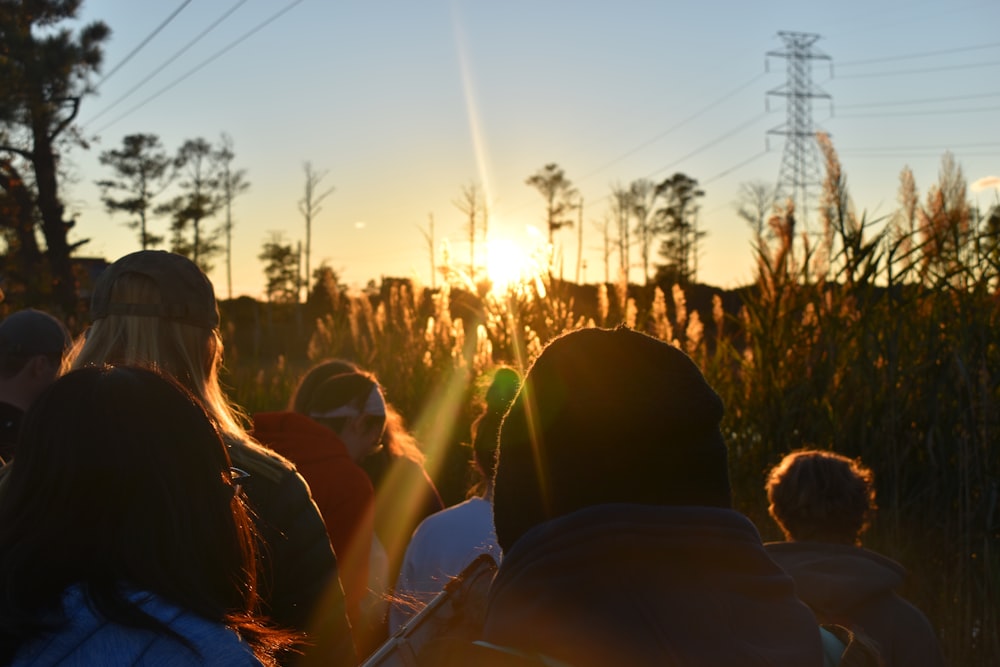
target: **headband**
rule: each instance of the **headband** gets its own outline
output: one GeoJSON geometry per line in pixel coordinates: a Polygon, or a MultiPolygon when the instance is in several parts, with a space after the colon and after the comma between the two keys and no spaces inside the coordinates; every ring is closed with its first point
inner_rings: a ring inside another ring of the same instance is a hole
{"type": "Polygon", "coordinates": [[[309,413],[309,417],[316,419],[330,419],[344,417],[356,417],[363,414],[382,417],[386,416],[386,405],[381,392],[377,386],[373,386],[364,405],[360,411],[354,404],[346,404],[325,412],[313,412],[309,413]]]}

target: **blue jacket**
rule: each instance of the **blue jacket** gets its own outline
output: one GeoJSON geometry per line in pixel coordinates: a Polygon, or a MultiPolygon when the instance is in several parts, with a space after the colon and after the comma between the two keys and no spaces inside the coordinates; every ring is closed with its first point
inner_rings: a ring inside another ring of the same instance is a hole
{"type": "Polygon", "coordinates": [[[149,667],[187,666],[254,667],[262,666],[248,646],[235,632],[221,624],[186,611],[150,593],[136,592],[129,596],[143,611],[164,623],[193,646],[195,651],[172,637],[144,629],[131,628],[105,619],[94,609],[85,593],[78,585],[68,589],[63,597],[63,611],[66,623],[54,631],[34,638],[21,647],[11,665],[15,667],[27,666],[40,667],[53,666],[68,667],[100,665],[115,666],[131,665],[149,667]]]}

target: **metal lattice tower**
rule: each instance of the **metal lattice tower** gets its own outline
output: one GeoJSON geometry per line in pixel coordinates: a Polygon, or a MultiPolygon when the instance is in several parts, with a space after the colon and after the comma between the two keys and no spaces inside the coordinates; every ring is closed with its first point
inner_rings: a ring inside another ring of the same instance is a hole
{"type": "Polygon", "coordinates": [[[816,34],[781,31],[777,34],[785,43],[784,51],[769,51],[766,56],[786,58],[787,81],[784,85],[767,92],[768,96],[781,96],[786,98],[786,120],[784,124],[768,131],[768,135],[782,135],[786,137],[776,190],[776,197],[779,202],[789,198],[794,201],[797,219],[806,227],[809,205],[822,186],[822,172],[820,167],[816,137],[817,128],[813,126],[812,103],[813,99],[831,99],[830,95],[812,84],[812,60],[830,60],[829,56],[814,50],[813,45],[821,37],[816,34]]]}

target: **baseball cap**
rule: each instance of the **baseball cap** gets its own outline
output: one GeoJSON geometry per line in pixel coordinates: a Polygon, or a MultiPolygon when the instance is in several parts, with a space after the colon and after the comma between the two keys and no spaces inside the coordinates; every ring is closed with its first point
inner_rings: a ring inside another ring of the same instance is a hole
{"type": "Polygon", "coordinates": [[[112,315],[124,315],[158,317],[208,329],[215,329],[219,324],[219,314],[212,284],[202,270],[191,260],[178,254],[160,250],[143,250],[126,255],[116,261],[100,274],[94,287],[91,303],[91,314],[93,321],[112,315]],[[160,294],[161,303],[123,303],[114,301],[112,297],[113,287],[119,277],[128,273],[143,275],[155,284],[160,294]]]}
{"type": "Polygon", "coordinates": [[[11,314],[0,322],[0,358],[16,357],[25,358],[41,355],[60,359],[71,343],[68,331],[60,321],[48,313],[34,309],[25,309],[11,314]]]}

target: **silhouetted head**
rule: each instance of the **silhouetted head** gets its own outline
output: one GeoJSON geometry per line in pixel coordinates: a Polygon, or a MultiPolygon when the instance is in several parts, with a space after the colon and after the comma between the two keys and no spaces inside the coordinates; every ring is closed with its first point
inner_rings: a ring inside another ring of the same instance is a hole
{"type": "Polygon", "coordinates": [[[62,363],[64,355],[70,346],[71,340],[68,332],[62,322],[45,312],[29,308],[10,314],[0,322],[0,377],[11,377],[19,373],[29,362],[38,357],[44,358],[53,369],[58,371],[62,363]]]}
{"type": "Polygon", "coordinates": [[[731,501],[726,449],[719,429],[723,403],[688,356],[669,344],[621,326],[615,329],[582,329],[563,335],[546,346],[531,367],[501,427],[494,495],[494,514],[499,543],[506,552],[525,531],[542,522],[595,504],[618,503],[730,507],[731,501]]]}
{"type": "Polygon", "coordinates": [[[814,450],[800,450],[789,454],[769,472],[766,485],[770,514],[790,541],[817,541],[859,545],[861,536],[868,527],[876,509],[874,478],[872,471],[861,462],[830,451],[814,450]]]}
{"type": "Polygon", "coordinates": [[[25,611],[57,608],[62,591],[71,584],[84,584],[100,611],[110,618],[149,626],[151,622],[122,602],[120,585],[153,592],[206,617],[221,621],[250,612],[256,604],[252,534],[247,513],[235,488],[226,446],[199,401],[176,382],[147,369],[92,367],[68,373],[50,386],[25,415],[17,459],[7,475],[0,512],[0,575],[5,593],[0,619],[6,634],[13,630],[11,616],[24,616],[18,623],[28,626],[34,618],[25,611]]]}
{"type": "Polygon", "coordinates": [[[482,412],[472,423],[473,452],[476,463],[484,476],[491,480],[495,471],[500,426],[503,418],[515,397],[522,378],[514,369],[507,367],[500,367],[495,372],[485,396],[485,405],[482,412]]]}
{"type": "Polygon", "coordinates": [[[23,410],[28,408],[41,392],[46,387],[62,373],[66,355],[71,343],[69,333],[61,322],[47,313],[32,309],[25,309],[9,315],[0,322],[0,377],[2,400],[23,410]]]}
{"type": "Polygon", "coordinates": [[[294,410],[306,415],[337,433],[347,448],[353,460],[359,461],[379,447],[386,423],[386,405],[381,389],[373,375],[341,361],[331,361],[316,366],[307,373],[300,382],[291,401],[294,410]]]}
{"type": "Polygon", "coordinates": [[[94,321],[75,353],[73,368],[106,364],[150,367],[171,376],[200,398],[225,434],[235,439],[246,439],[238,411],[229,403],[219,384],[218,373],[222,358],[222,344],[218,329],[219,317],[212,283],[194,262],[178,254],[155,250],[147,250],[129,254],[117,260],[102,272],[94,287],[90,312],[94,321]]]}

